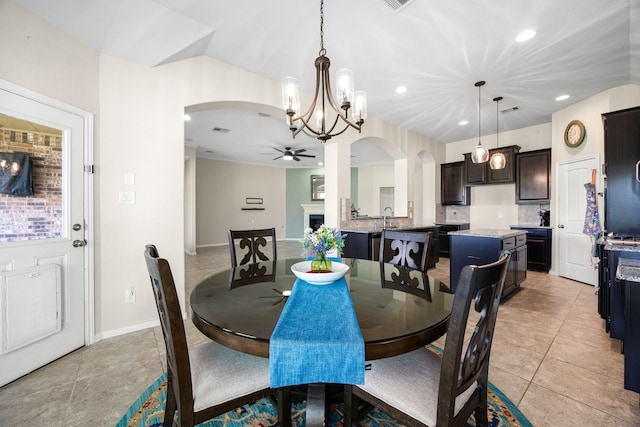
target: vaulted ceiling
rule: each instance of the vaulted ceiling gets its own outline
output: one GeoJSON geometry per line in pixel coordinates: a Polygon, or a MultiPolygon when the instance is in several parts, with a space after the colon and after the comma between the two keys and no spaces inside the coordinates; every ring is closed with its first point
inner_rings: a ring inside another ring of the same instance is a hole
{"type": "MultiPolygon", "coordinates": [[[[369,115],[395,124],[444,143],[472,138],[478,134],[478,92],[473,83],[482,79],[488,83],[483,88],[481,134],[495,134],[496,110],[493,98],[501,95],[500,131],[505,131],[550,122],[552,113],[605,90],[630,83],[640,84],[640,2],[633,0],[408,0],[327,0],[324,9],[324,43],[334,71],[345,66],[354,70],[356,88],[368,93],[369,115]],[[515,42],[516,35],[528,28],[536,29],[537,35],[526,43],[515,42]],[[405,94],[394,93],[401,84],[408,88],[405,94]],[[554,100],[563,93],[571,96],[565,101],[554,100]],[[470,122],[465,127],[458,124],[463,120],[470,122]]],[[[138,63],[154,66],[197,55],[206,55],[277,81],[286,76],[297,76],[304,91],[312,92],[315,78],[313,63],[319,51],[319,0],[236,0],[16,0],[97,51],[138,63]]],[[[271,154],[279,155],[272,147],[306,148],[321,160],[321,145],[315,141],[298,137],[293,141],[284,124],[284,117],[254,116],[256,134],[250,146],[232,145],[236,151],[226,153],[212,127],[229,128],[228,139],[241,134],[239,127],[247,126],[246,112],[229,110],[220,112],[198,112],[186,126],[187,143],[200,147],[198,152],[207,157],[272,164],[271,154]],[[261,127],[259,120],[279,122],[283,132],[276,126],[261,127]],[[274,128],[273,134],[266,134],[266,128],[274,128]]],[[[353,153],[364,162],[369,150],[353,153]]],[[[295,166],[316,165],[305,161],[295,166]]]]}

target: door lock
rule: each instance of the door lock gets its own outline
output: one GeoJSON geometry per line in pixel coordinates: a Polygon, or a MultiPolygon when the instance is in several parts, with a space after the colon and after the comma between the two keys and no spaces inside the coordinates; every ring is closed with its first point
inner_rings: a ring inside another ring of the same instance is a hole
{"type": "Polygon", "coordinates": [[[566,227],[562,224],[561,224],[557,226],[559,227],[557,228],[561,228],[562,229],[566,227]]]}
{"type": "Polygon", "coordinates": [[[77,224],[73,224],[72,228],[74,231],[78,231],[81,230],[82,227],[81,224],[75,223],[77,224]]]}
{"type": "Polygon", "coordinates": [[[81,247],[86,246],[87,242],[84,238],[83,240],[74,240],[72,243],[73,247],[81,247]]]}

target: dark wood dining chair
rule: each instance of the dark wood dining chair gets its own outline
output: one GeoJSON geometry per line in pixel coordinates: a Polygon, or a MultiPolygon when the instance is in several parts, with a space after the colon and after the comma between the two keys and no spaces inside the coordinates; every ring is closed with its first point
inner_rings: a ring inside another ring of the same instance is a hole
{"type": "Polygon", "coordinates": [[[269,229],[243,230],[228,230],[228,237],[231,260],[231,266],[234,267],[245,264],[271,260],[273,261],[277,259],[276,240],[276,232],[274,227],[269,229]],[[267,243],[266,237],[271,237],[271,245],[272,249],[270,258],[264,253],[267,243]],[[236,253],[236,243],[237,241],[239,249],[246,251],[242,255],[240,262],[237,262],[238,257],[236,253]]]}
{"type": "Polygon", "coordinates": [[[454,299],[442,356],[426,348],[421,348],[402,355],[371,361],[371,369],[366,372],[364,385],[345,385],[344,426],[350,426],[353,419],[357,417],[359,398],[379,408],[405,425],[438,427],[451,426],[464,426],[469,418],[474,413],[476,426],[484,427],[488,426],[487,398],[489,359],[501,294],[511,256],[510,252],[503,252],[499,260],[493,263],[481,266],[470,265],[463,268],[454,299]],[[471,306],[480,314],[474,328],[468,326],[471,306]],[[465,342],[465,330],[473,331],[469,341],[465,342]]]}
{"type": "Polygon", "coordinates": [[[164,420],[164,427],[172,426],[176,410],[179,427],[190,427],[247,404],[255,402],[258,398],[277,396],[276,403],[278,410],[280,425],[289,426],[291,422],[290,392],[288,388],[274,390],[270,388],[269,365],[268,359],[246,354],[230,349],[212,341],[188,350],[182,315],[172,274],[168,261],[159,257],[157,249],[154,245],[147,245],[144,254],[153,290],[166,347],[167,371],[167,393],[164,420]]]}
{"type": "Polygon", "coordinates": [[[382,263],[387,263],[419,270],[426,271],[426,265],[427,255],[432,235],[431,232],[419,232],[388,230],[384,229],[381,235],[379,255],[379,261],[382,263]]]}

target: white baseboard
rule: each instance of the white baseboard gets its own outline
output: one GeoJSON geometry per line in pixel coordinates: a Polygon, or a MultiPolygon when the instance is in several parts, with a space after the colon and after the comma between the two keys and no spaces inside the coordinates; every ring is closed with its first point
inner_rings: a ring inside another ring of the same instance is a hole
{"type": "MultiPolygon", "coordinates": [[[[101,340],[119,336],[138,331],[154,327],[159,326],[159,319],[139,324],[133,325],[123,328],[107,331],[101,333],[95,334],[95,338],[94,343],[101,341],[101,340]]],[[[182,316],[185,321],[188,317],[186,312],[183,312],[182,316]]]]}

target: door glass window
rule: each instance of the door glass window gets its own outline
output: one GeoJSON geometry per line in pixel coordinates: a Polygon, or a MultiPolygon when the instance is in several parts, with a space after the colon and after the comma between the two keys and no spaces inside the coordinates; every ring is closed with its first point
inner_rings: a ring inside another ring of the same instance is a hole
{"type": "Polygon", "coordinates": [[[63,177],[62,173],[63,145],[63,135],[60,130],[0,113],[0,242],[12,242],[59,238],[63,236],[63,177]]]}

